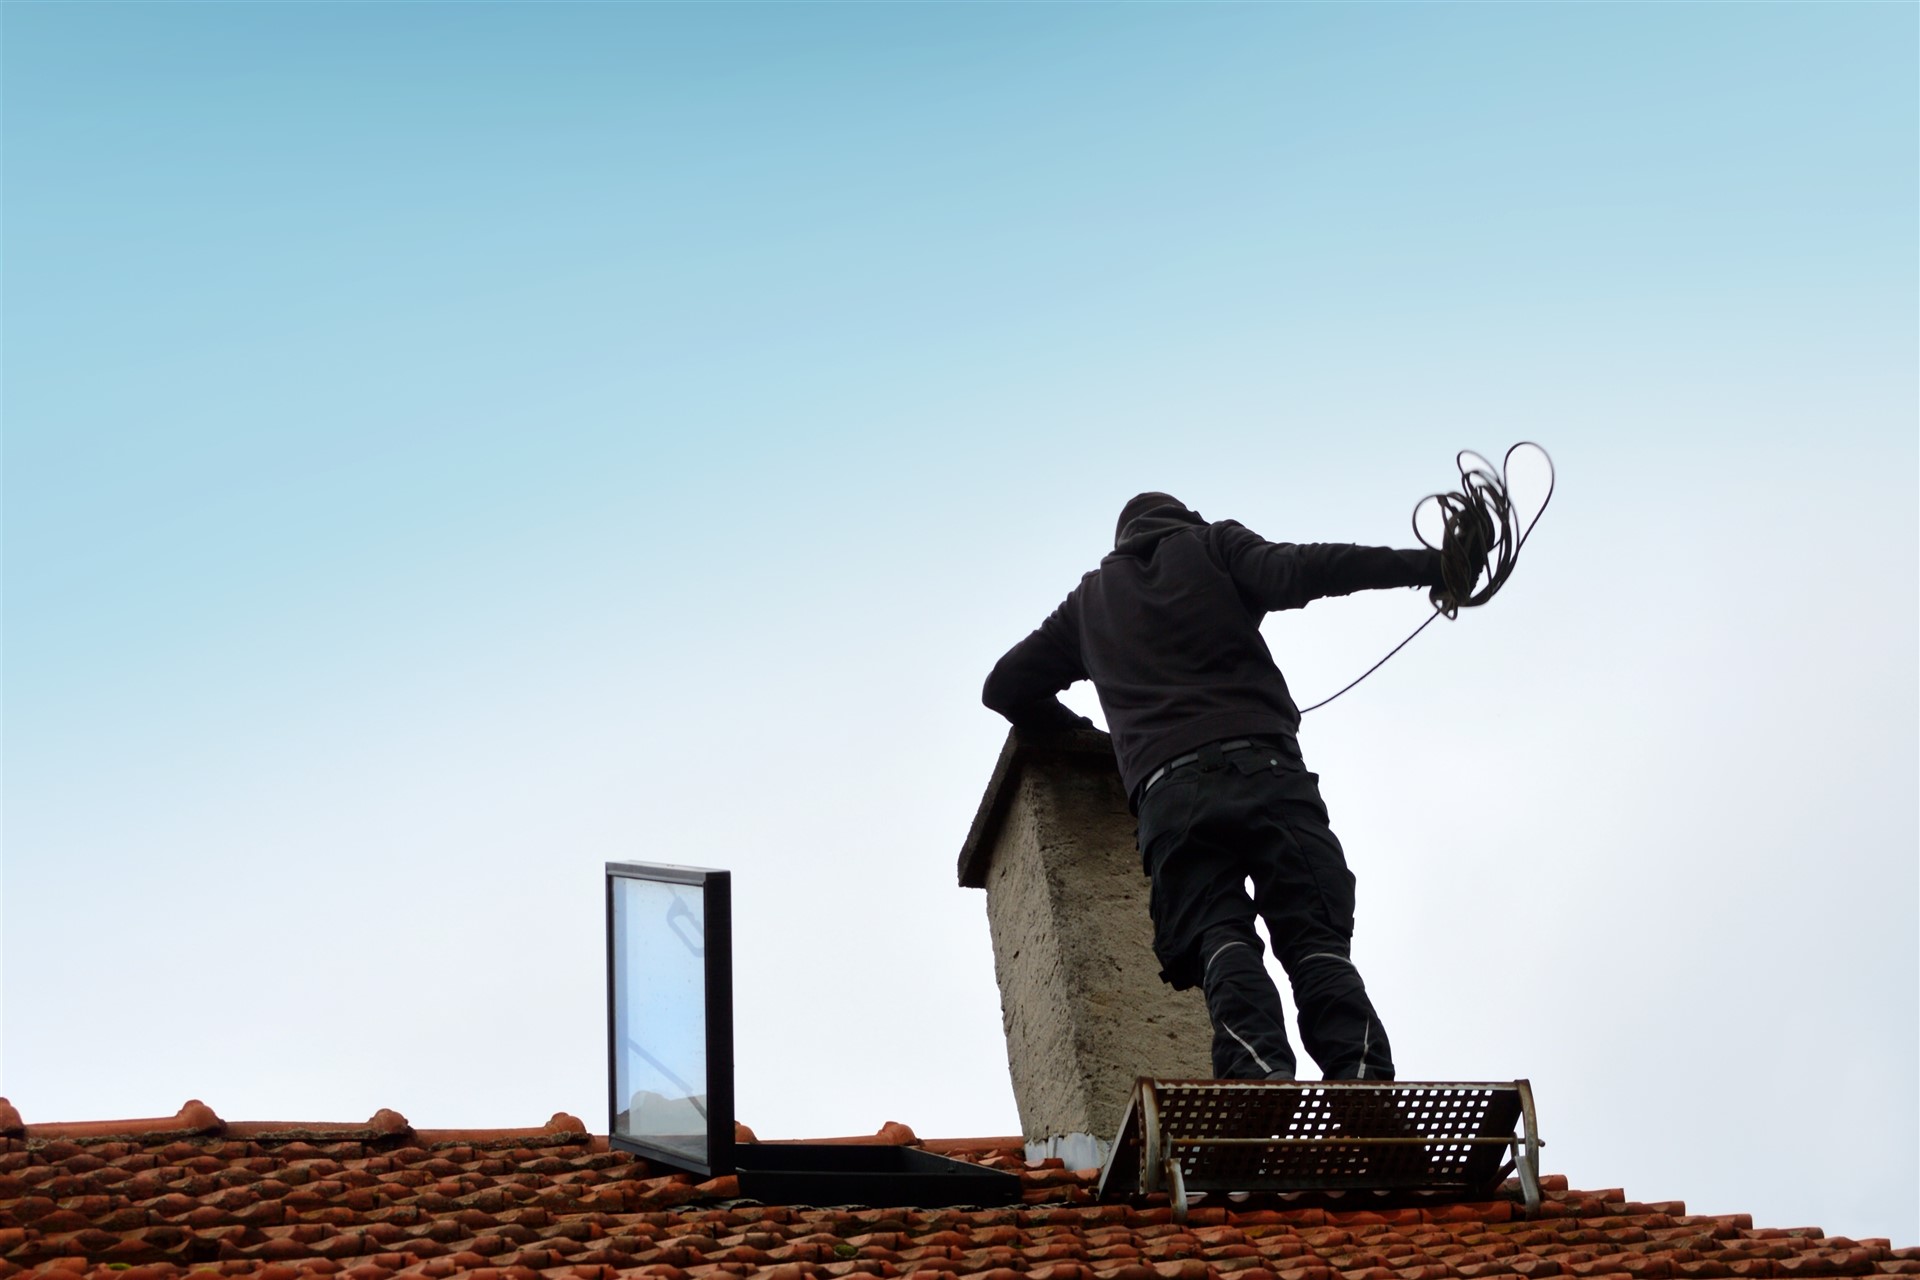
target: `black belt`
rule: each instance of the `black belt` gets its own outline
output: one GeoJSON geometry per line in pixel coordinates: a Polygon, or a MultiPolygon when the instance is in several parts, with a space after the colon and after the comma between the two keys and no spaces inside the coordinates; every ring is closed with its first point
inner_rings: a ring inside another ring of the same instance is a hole
{"type": "Polygon", "coordinates": [[[1258,742],[1243,738],[1211,744],[1206,748],[1178,756],[1168,761],[1148,776],[1141,786],[1139,795],[1143,798],[1154,785],[1175,770],[1200,761],[1209,748],[1216,750],[1222,755],[1264,745],[1258,742]]]}

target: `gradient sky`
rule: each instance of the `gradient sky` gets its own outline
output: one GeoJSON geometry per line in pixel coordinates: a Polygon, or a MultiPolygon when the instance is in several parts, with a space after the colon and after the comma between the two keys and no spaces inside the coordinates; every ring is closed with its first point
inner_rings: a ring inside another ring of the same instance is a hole
{"type": "MultiPolygon", "coordinates": [[[[1407,544],[1414,500],[1451,483],[1454,451],[1545,442],[1561,485],[1511,584],[1491,606],[1429,633],[1302,731],[1361,887],[1357,953],[1408,1078],[1534,1080],[1551,1171],[1758,1222],[1920,1243],[1920,433],[1916,432],[1920,10],[1910,4],[841,5],[35,4],[4,5],[4,1014],[0,1085],[29,1121],[168,1114],[195,1096],[229,1119],[357,1120],[390,1106],[419,1126],[539,1124],[559,1108],[606,1125],[601,865],[610,860],[684,862],[734,871],[739,1114],[765,1137],[869,1132],[894,1118],[931,1137],[1015,1132],[982,899],[954,885],[954,859],[1006,728],[977,702],[985,670],[1099,560],[1125,497],[1155,487],[1278,540],[1407,544]]],[[[1269,621],[1266,633],[1303,703],[1345,684],[1424,616],[1416,592],[1329,601],[1269,621]]]]}

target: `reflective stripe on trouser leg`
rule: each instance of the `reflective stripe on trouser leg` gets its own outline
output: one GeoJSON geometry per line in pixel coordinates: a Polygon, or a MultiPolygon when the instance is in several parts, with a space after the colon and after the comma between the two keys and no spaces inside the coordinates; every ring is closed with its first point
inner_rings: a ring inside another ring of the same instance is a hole
{"type": "Polygon", "coordinates": [[[1358,971],[1345,954],[1318,951],[1295,959],[1288,969],[1298,1010],[1303,1044],[1328,1079],[1394,1079],[1394,1068],[1389,1040],[1370,1001],[1358,971]]]}
{"type": "Polygon", "coordinates": [[[1250,926],[1222,926],[1209,931],[1203,945],[1204,964],[1203,988],[1213,1029],[1212,1064],[1216,1079],[1292,1078],[1296,1063],[1284,1029],[1284,1012],[1278,993],[1261,960],[1263,948],[1250,926]]]}
{"type": "Polygon", "coordinates": [[[1395,1072],[1387,1037],[1349,954],[1354,927],[1354,882],[1338,840],[1326,824],[1324,807],[1316,803],[1289,802],[1276,805],[1271,815],[1271,859],[1254,868],[1255,897],[1278,956],[1291,981],[1303,1046],[1327,1079],[1392,1079],[1395,1072]]]}

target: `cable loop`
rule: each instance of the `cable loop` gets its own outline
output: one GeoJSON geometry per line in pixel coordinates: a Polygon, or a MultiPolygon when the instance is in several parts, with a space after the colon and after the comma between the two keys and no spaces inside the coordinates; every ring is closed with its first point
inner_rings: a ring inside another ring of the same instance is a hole
{"type": "Polygon", "coordinates": [[[1555,473],[1550,454],[1537,442],[1519,441],[1508,450],[1497,474],[1486,458],[1468,449],[1455,455],[1462,482],[1460,491],[1431,494],[1417,502],[1412,515],[1413,532],[1422,545],[1441,554],[1442,585],[1432,588],[1429,597],[1435,611],[1388,653],[1339,691],[1301,710],[1302,715],[1326,705],[1360,683],[1401,650],[1438,617],[1454,620],[1461,608],[1482,606],[1495,596],[1513,572],[1520,551],[1549,504],[1554,491],[1555,473]],[[1548,488],[1539,508],[1515,538],[1516,520],[1510,492],[1509,469],[1514,454],[1524,447],[1536,451],[1547,464],[1548,488]],[[1441,540],[1437,547],[1420,529],[1420,516],[1430,502],[1441,512],[1441,540]]]}
{"type": "Polygon", "coordinates": [[[1468,449],[1455,455],[1462,482],[1460,492],[1433,493],[1416,504],[1412,518],[1413,531],[1424,547],[1441,552],[1443,584],[1430,593],[1434,607],[1451,621],[1462,607],[1482,606],[1499,591],[1513,571],[1521,547],[1544,512],[1553,494],[1554,472],[1550,454],[1536,442],[1522,441],[1509,448],[1497,475],[1484,457],[1468,449]],[[1510,493],[1509,469],[1514,452],[1527,447],[1539,453],[1548,466],[1548,491],[1539,508],[1516,540],[1515,519],[1510,493]],[[1438,547],[1420,529],[1420,515],[1429,502],[1437,505],[1442,515],[1442,538],[1438,547]],[[1476,588],[1484,574],[1485,584],[1476,588]]]}

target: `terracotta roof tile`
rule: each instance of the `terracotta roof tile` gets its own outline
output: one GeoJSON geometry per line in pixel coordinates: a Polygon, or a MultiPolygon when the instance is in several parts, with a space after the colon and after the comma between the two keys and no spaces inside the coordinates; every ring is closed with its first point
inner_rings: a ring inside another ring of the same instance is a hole
{"type": "MultiPolygon", "coordinates": [[[[735,1177],[699,1181],[614,1152],[567,1114],[530,1130],[416,1130],[391,1110],[358,1124],[226,1123],[197,1101],[170,1118],[71,1125],[24,1125],[12,1106],[0,1101],[0,1280],[25,1273],[92,1280],[210,1280],[229,1275],[274,1280],[436,1278],[471,1280],[862,1280],[1385,1280],[1481,1280],[1486,1277],[1652,1280],[1920,1275],[1920,1250],[1823,1236],[1817,1229],[1755,1229],[1747,1216],[1692,1216],[1680,1202],[1632,1203],[1621,1190],[1575,1191],[1549,1177],[1542,1215],[1527,1222],[1511,1200],[1401,1208],[1352,1208],[1277,1200],[1198,1204],[1181,1227],[1165,1203],[1095,1204],[1095,1172],[1024,1162],[1018,1137],[922,1143],[929,1150],[1020,1173],[1024,1204],[996,1209],[876,1209],[762,1205],[740,1200],[735,1177]]],[[[912,1130],[892,1121],[865,1142],[916,1143],[912,1130]]]]}

